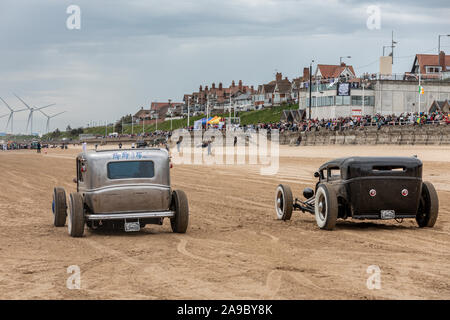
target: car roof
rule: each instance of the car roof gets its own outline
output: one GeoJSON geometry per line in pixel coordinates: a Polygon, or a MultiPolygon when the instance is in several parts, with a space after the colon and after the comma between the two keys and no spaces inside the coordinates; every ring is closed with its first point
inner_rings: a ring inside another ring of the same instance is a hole
{"type": "Polygon", "coordinates": [[[353,157],[338,158],[330,161],[323,164],[319,169],[319,171],[331,167],[340,167],[356,166],[364,164],[379,165],[405,166],[408,166],[406,167],[422,165],[422,162],[418,158],[414,157],[364,157],[357,156],[353,157]]]}
{"type": "Polygon", "coordinates": [[[99,150],[91,150],[79,154],[79,157],[82,157],[86,159],[107,160],[113,159],[116,160],[143,160],[147,158],[168,158],[169,154],[167,150],[163,148],[142,148],[140,149],[121,149],[99,150]]]}

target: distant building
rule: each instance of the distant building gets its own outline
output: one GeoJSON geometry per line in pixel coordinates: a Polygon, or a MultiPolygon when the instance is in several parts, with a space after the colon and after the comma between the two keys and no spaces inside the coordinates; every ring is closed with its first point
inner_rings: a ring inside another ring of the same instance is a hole
{"type": "Polygon", "coordinates": [[[317,80],[338,79],[342,80],[355,78],[356,76],[355,72],[352,65],[346,65],[344,62],[339,65],[332,65],[318,64],[314,75],[314,79],[317,80]]]}
{"type": "Polygon", "coordinates": [[[166,114],[167,117],[178,117],[182,116],[183,112],[184,103],[182,102],[170,102],[166,105],[168,106],[166,114]]]}
{"type": "MultiPolygon", "coordinates": [[[[441,52],[441,55],[428,55],[416,54],[411,71],[404,74],[365,74],[360,78],[356,77],[353,67],[345,65],[318,65],[316,71],[313,76],[311,114],[311,118],[335,118],[352,116],[356,117],[366,114],[398,115],[407,113],[428,112],[435,101],[441,101],[450,100],[450,78],[444,77],[450,68],[450,57],[441,52]],[[421,75],[421,85],[424,90],[424,94],[419,94],[419,71],[421,75]]],[[[309,113],[309,97],[308,80],[300,84],[299,99],[300,109],[304,109],[309,113]]],[[[435,104],[436,109],[441,105],[435,104]]]]}
{"type": "Polygon", "coordinates": [[[435,79],[441,77],[441,73],[445,72],[450,69],[450,56],[441,51],[439,55],[427,54],[416,54],[411,71],[410,73],[406,73],[407,76],[416,74],[420,73],[422,78],[427,79],[435,79]]]}
{"type": "Polygon", "coordinates": [[[160,122],[165,121],[166,116],[172,117],[181,116],[184,104],[185,103],[179,102],[173,102],[167,101],[169,102],[152,102],[149,110],[147,110],[142,107],[133,117],[133,119],[141,124],[144,122],[144,124],[155,124],[157,119],[159,123],[160,122]]]}
{"type": "Polygon", "coordinates": [[[247,92],[241,93],[239,92],[233,99],[235,105],[240,106],[253,106],[252,100],[252,96],[251,92],[247,92]]]}
{"type": "Polygon", "coordinates": [[[145,110],[144,107],[140,107],[142,108],[133,116],[133,121],[137,121],[142,124],[143,120],[146,124],[150,122],[151,118],[151,110],[145,110]]]}
{"type": "MultiPolygon", "coordinates": [[[[355,72],[352,66],[343,63],[339,65],[332,65],[318,64],[314,73],[311,88],[311,118],[324,119],[352,116],[357,117],[366,114],[374,114],[375,99],[374,82],[361,79],[356,77],[355,72]]],[[[303,79],[307,85],[301,85],[299,93],[299,109],[305,109],[309,115],[309,79],[303,79]]],[[[307,74],[304,72],[304,78],[307,74]]]]}
{"type": "Polygon", "coordinates": [[[303,76],[298,78],[293,79],[291,89],[291,99],[297,103],[299,102],[299,93],[301,89],[305,86],[305,83],[308,83],[310,79],[309,80],[310,75],[310,71],[309,67],[305,67],[303,70],[303,76]]]}
{"type": "Polygon", "coordinates": [[[450,68],[450,57],[441,51],[439,55],[427,54],[416,54],[412,63],[411,72],[407,72],[403,75],[393,75],[389,77],[384,77],[380,76],[375,83],[375,108],[374,112],[384,114],[398,114],[405,113],[428,112],[434,101],[444,101],[450,98],[450,79],[446,79],[444,75],[450,68]],[[421,85],[424,90],[424,94],[419,95],[419,73],[421,80],[421,85]]]}
{"type": "Polygon", "coordinates": [[[258,90],[253,94],[253,104],[256,106],[264,106],[264,107],[280,105],[286,103],[291,103],[293,100],[291,95],[292,93],[292,84],[287,77],[283,80],[282,73],[276,73],[276,77],[274,81],[258,86],[258,90]]]}
{"type": "Polygon", "coordinates": [[[291,90],[292,85],[288,78],[282,79],[282,75],[283,74],[279,73],[275,82],[275,87],[273,93],[273,105],[280,105],[284,103],[292,103],[291,90]]]}
{"type": "Polygon", "coordinates": [[[275,86],[276,85],[272,82],[267,84],[259,85],[257,91],[253,96],[253,104],[258,107],[258,106],[265,107],[272,106],[273,102],[273,93],[275,86]]]}
{"type": "Polygon", "coordinates": [[[191,112],[205,112],[207,107],[218,112],[223,111],[230,103],[235,104],[235,99],[239,96],[248,94],[251,95],[255,92],[253,86],[244,85],[242,80],[240,80],[237,86],[234,80],[229,87],[224,87],[221,82],[217,87],[215,83],[212,83],[211,87],[205,86],[206,87],[200,86],[198,92],[194,92],[191,94],[184,95],[184,111],[187,112],[188,101],[191,112]]]}
{"type": "Polygon", "coordinates": [[[444,81],[437,79],[427,79],[421,81],[421,85],[424,89],[424,94],[419,96],[419,83],[417,79],[403,80],[395,78],[391,80],[387,79],[380,79],[375,81],[374,89],[375,93],[375,107],[374,112],[386,115],[389,114],[394,114],[398,115],[404,113],[427,112],[434,101],[436,100],[440,101],[450,99],[450,81],[444,81]]]}

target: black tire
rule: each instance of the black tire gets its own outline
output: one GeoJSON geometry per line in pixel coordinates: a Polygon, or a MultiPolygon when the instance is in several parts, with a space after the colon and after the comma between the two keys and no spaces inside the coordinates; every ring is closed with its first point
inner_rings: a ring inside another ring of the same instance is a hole
{"type": "Polygon", "coordinates": [[[70,208],[68,226],[68,232],[71,237],[82,237],[84,233],[85,222],[84,211],[84,203],[82,195],[79,193],[70,193],[70,208]]]}
{"type": "Polygon", "coordinates": [[[338,215],[338,201],[335,190],[327,184],[320,184],[317,189],[315,201],[315,216],[317,224],[320,229],[331,230],[335,227],[338,215]]]}
{"type": "Polygon", "coordinates": [[[67,212],[67,207],[66,194],[64,188],[60,187],[56,187],[54,188],[53,199],[53,208],[52,206],[54,220],[53,222],[55,227],[64,227],[66,222],[67,212]]]}
{"type": "Polygon", "coordinates": [[[172,194],[172,202],[171,209],[175,212],[175,216],[171,220],[171,227],[173,232],[178,233],[186,233],[188,227],[189,221],[189,209],[188,200],[186,195],[183,191],[179,190],[174,190],[172,194]]]}
{"type": "Polygon", "coordinates": [[[278,220],[286,221],[291,219],[293,208],[293,197],[291,189],[288,185],[281,184],[276,188],[275,207],[278,220]]]}
{"type": "Polygon", "coordinates": [[[434,227],[438,217],[439,205],[439,201],[437,193],[433,185],[429,182],[423,182],[422,187],[422,192],[419,204],[418,212],[416,216],[416,220],[420,228],[429,227],[434,227]]]}

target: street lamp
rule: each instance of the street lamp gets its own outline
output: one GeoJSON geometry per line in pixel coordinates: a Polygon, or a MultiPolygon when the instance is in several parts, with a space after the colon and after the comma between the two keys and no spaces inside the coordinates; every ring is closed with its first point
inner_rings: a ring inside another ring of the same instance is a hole
{"type": "Polygon", "coordinates": [[[312,63],[314,63],[314,60],[312,60],[310,64],[309,73],[309,120],[311,120],[311,116],[312,96],[312,63]]]}
{"type": "Polygon", "coordinates": [[[171,129],[170,129],[172,132],[172,121],[173,113],[171,107],[171,99],[168,99],[168,103],[169,107],[168,109],[170,110],[170,119],[171,129]]]}
{"type": "Polygon", "coordinates": [[[440,53],[440,38],[442,37],[446,37],[444,36],[450,37],[450,34],[446,34],[448,35],[438,35],[438,56],[440,53]]]}
{"type": "Polygon", "coordinates": [[[365,86],[367,82],[367,79],[363,79],[365,80],[362,80],[362,112],[361,116],[363,117],[365,114],[365,86]]]}
{"type": "Polygon", "coordinates": [[[342,59],[346,58],[350,59],[352,57],[350,56],[342,56],[344,57],[340,57],[340,64],[342,64],[342,59]]]}
{"type": "Polygon", "coordinates": [[[190,104],[191,98],[192,97],[188,96],[188,100],[187,113],[188,113],[187,116],[187,125],[189,131],[190,121],[190,104]]]}

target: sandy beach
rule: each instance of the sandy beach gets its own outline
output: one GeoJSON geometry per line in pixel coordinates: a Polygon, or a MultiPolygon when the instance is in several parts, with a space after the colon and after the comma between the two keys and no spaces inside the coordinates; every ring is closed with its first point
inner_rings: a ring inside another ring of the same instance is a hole
{"type": "Polygon", "coordinates": [[[66,228],[53,228],[51,210],[52,194],[54,186],[63,186],[68,194],[77,188],[71,179],[75,176],[75,157],[80,149],[69,146],[69,150],[51,149],[41,155],[31,150],[0,152],[0,299],[450,299],[450,148],[441,146],[363,146],[281,147],[278,174],[262,177],[256,165],[175,165],[171,172],[172,188],[185,190],[190,206],[190,226],[186,235],[172,234],[168,220],[161,226],[149,226],[135,234],[85,231],[85,237],[79,239],[69,238],[66,228]],[[274,206],[275,189],[279,183],[290,184],[295,196],[301,197],[302,188],[315,185],[314,171],[327,159],[352,155],[418,156],[424,163],[424,180],[431,181],[437,189],[440,200],[439,219],[434,229],[419,229],[414,221],[395,222],[339,221],[335,230],[330,232],[319,230],[312,215],[294,212],[291,222],[276,221],[274,206]],[[67,267],[78,265],[81,271],[81,290],[70,290],[66,287],[67,267]],[[381,290],[369,290],[366,284],[368,277],[367,268],[373,265],[379,266],[381,273],[381,290]]]}

